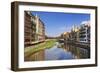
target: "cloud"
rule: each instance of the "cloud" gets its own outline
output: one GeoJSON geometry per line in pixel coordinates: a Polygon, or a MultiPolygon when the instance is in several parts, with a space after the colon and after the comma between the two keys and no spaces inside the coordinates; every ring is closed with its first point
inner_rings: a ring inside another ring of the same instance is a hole
{"type": "Polygon", "coordinates": [[[85,24],[90,23],[90,21],[82,21],[81,24],[85,24]]]}

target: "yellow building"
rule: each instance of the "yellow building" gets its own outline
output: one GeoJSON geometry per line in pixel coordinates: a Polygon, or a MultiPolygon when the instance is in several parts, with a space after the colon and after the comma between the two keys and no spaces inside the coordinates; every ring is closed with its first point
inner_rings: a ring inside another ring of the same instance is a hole
{"type": "Polygon", "coordinates": [[[71,30],[70,35],[70,39],[71,41],[75,41],[79,42],[79,32],[80,32],[78,27],[76,27],[75,24],[71,30]]]}
{"type": "Polygon", "coordinates": [[[63,34],[63,38],[67,40],[69,40],[69,36],[70,38],[69,34],[71,33],[67,32],[64,32],[63,34]]]}
{"type": "Polygon", "coordinates": [[[36,35],[37,41],[44,41],[45,39],[45,26],[42,20],[36,15],[35,18],[36,16],[36,35]]]}

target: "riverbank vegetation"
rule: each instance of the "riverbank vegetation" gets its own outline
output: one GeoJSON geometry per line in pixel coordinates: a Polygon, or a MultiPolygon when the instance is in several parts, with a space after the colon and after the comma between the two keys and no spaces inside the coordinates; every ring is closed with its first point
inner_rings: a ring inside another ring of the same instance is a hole
{"type": "Polygon", "coordinates": [[[36,45],[34,45],[30,47],[25,48],[24,51],[24,57],[28,57],[32,55],[34,53],[44,49],[48,49],[54,46],[56,42],[56,39],[48,39],[43,42],[36,45]]]}

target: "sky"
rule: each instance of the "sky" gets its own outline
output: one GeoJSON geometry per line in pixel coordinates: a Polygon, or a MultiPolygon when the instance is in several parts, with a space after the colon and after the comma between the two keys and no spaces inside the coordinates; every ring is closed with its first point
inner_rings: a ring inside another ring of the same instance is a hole
{"type": "Polygon", "coordinates": [[[45,28],[45,33],[47,36],[51,36],[54,37],[58,36],[64,32],[70,32],[70,31],[72,27],[72,26],[76,25],[74,26],[78,26],[84,21],[89,21],[90,19],[90,14],[86,14],[74,13],[68,13],[54,12],[42,12],[32,11],[33,16],[34,15],[38,15],[43,22],[44,22],[45,28]]]}

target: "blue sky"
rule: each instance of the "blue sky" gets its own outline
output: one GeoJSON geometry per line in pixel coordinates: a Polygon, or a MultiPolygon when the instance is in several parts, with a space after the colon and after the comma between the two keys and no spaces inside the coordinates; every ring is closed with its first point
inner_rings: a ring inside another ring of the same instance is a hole
{"type": "Polygon", "coordinates": [[[35,15],[37,14],[44,23],[45,25],[45,31],[46,35],[51,36],[55,36],[53,37],[58,36],[62,33],[68,31],[70,31],[73,25],[79,26],[81,23],[81,22],[90,20],[90,14],[86,14],[72,13],[67,13],[53,12],[40,12],[32,11],[32,14],[35,15]]]}

